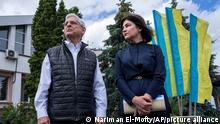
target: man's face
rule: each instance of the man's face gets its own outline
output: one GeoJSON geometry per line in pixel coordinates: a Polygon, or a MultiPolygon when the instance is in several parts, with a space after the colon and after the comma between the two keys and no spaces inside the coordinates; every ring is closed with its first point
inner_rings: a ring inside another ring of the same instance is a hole
{"type": "Polygon", "coordinates": [[[70,17],[66,19],[64,25],[64,33],[67,38],[77,38],[82,37],[85,32],[86,29],[80,25],[80,24],[77,19],[78,18],[72,17],[70,17]]]}

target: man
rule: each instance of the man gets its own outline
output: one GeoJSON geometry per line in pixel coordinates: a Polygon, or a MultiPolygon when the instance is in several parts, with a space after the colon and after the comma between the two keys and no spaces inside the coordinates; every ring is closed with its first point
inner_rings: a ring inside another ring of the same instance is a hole
{"type": "Polygon", "coordinates": [[[40,81],[37,92],[35,98],[35,106],[37,113],[38,120],[38,124],[62,124],[85,123],[90,119],[85,117],[91,117],[93,121],[89,122],[94,124],[94,117],[105,117],[106,113],[107,105],[106,90],[96,56],[93,52],[84,47],[88,46],[81,41],[82,37],[86,30],[84,22],[75,14],[72,13],[67,15],[65,20],[64,27],[64,34],[67,40],[66,40],[60,45],[49,49],[45,58],[43,62],[42,67],[40,81]]]}

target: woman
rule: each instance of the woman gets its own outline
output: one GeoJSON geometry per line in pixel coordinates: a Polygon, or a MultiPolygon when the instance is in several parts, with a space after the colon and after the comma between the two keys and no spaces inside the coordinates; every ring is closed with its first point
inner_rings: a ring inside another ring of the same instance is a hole
{"type": "Polygon", "coordinates": [[[119,51],[116,55],[115,65],[116,73],[115,72],[116,85],[122,96],[120,101],[119,110],[121,114],[125,117],[130,116],[134,116],[129,114],[125,114],[123,108],[123,99],[130,105],[134,105],[136,109],[135,110],[134,115],[142,117],[148,116],[149,117],[170,117],[169,113],[171,112],[169,105],[168,99],[164,87],[165,76],[166,70],[165,72],[164,58],[160,47],[156,45],[152,45],[148,44],[152,38],[152,33],[146,26],[144,19],[140,16],[136,14],[130,14],[122,19],[121,23],[122,33],[125,40],[129,43],[128,47],[124,49],[119,51]],[[152,101],[159,95],[164,95],[165,100],[166,110],[162,111],[153,112],[151,111],[152,101]]]}

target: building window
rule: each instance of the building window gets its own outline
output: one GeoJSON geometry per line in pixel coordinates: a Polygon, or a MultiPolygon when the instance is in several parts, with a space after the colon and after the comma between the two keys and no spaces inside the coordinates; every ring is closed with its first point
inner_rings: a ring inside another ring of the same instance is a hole
{"type": "Polygon", "coordinates": [[[8,41],[9,27],[7,26],[0,26],[0,50],[6,50],[8,47],[8,41]]]}
{"type": "Polygon", "coordinates": [[[20,54],[24,54],[24,49],[25,35],[25,26],[23,25],[18,25],[17,27],[16,25],[16,30],[15,45],[15,50],[20,54]]]}
{"type": "Polygon", "coordinates": [[[0,76],[0,101],[7,101],[8,85],[8,80],[9,78],[4,76],[0,76]]]}

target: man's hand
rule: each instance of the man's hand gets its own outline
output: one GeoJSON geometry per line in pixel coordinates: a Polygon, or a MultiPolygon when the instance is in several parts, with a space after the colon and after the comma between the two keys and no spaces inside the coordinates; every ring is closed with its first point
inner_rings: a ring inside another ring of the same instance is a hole
{"type": "Polygon", "coordinates": [[[50,124],[50,120],[48,116],[44,116],[46,117],[42,117],[38,119],[38,123],[36,124],[50,124]]]}
{"type": "Polygon", "coordinates": [[[105,124],[105,122],[96,122],[96,124],[105,124]]]}

